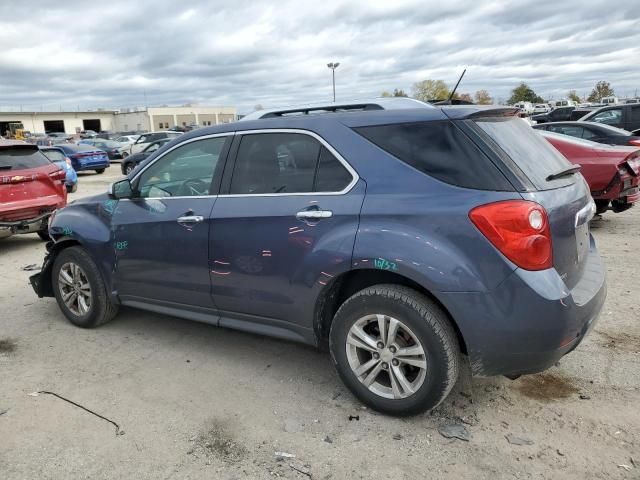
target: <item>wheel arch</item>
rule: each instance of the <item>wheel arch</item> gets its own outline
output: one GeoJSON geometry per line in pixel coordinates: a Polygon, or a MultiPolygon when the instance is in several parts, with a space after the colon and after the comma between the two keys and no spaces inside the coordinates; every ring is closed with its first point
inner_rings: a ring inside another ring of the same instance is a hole
{"type": "Polygon", "coordinates": [[[467,346],[461,331],[457,323],[443,303],[430,291],[410,278],[394,272],[375,269],[357,269],[345,272],[333,279],[322,292],[316,302],[314,314],[314,332],[319,347],[325,351],[328,347],[329,332],[335,314],[342,303],[357,292],[374,285],[387,284],[406,286],[424,295],[436,303],[447,316],[455,332],[461,348],[462,353],[467,354],[467,346]]]}
{"type": "Polygon", "coordinates": [[[53,266],[55,260],[61,251],[72,246],[83,246],[80,242],[74,238],[64,237],[51,245],[48,249],[48,253],[38,280],[38,297],[54,297],[53,287],[51,278],[53,266]]]}

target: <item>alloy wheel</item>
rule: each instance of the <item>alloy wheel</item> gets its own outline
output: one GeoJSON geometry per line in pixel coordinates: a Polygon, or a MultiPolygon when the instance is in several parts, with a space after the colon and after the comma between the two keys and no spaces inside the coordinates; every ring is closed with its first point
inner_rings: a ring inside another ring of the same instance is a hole
{"type": "Polygon", "coordinates": [[[399,320],[385,314],[371,314],[358,319],[349,330],[346,342],[347,359],[354,375],[372,392],[382,397],[392,399],[400,399],[409,397],[418,391],[426,379],[427,367],[426,354],[421,343],[409,327],[399,320]]]}
{"type": "Polygon", "coordinates": [[[86,274],[80,266],[72,262],[68,262],[63,264],[59,271],[58,280],[58,285],[61,297],[66,306],[74,315],[83,316],[87,314],[91,307],[92,294],[90,284],[86,274]]]}

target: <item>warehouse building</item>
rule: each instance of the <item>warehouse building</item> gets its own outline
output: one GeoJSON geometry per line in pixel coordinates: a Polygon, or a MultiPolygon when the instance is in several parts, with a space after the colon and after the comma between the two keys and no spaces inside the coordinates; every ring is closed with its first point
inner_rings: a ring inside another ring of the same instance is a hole
{"type": "Polygon", "coordinates": [[[9,130],[11,125],[22,124],[24,130],[36,133],[64,132],[70,134],[78,133],[83,130],[106,131],[118,132],[123,131],[151,131],[166,130],[177,126],[181,127],[194,126],[207,126],[235,121],[237,116],[235,107],[213,106],[194,106],[187,105],[179,107],[155,107],[114,110],[76,111],[44,112],[40,111],[22,112],[12,112],[0,111],[0,135],[4,135],[9,130]]]}

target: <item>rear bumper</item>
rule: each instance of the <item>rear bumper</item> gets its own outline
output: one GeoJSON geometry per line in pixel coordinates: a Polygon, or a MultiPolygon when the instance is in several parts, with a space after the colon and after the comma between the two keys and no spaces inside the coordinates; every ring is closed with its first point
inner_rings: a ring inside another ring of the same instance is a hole
{"type": "Polygon", "coordinates": [[[17,234],[22,234],[35,233],[46,228],[48,218],[52,212],[48,212],[33,218],[25,220],[11,221],[0,221],[0,238],[5,238],[17,234]]]}
{"type": "Polygon", "coordinates": [[[473,374],[482,376],[501,375],[518,375],[540,372],[552,366],[562,357],[577,347],[594,325],[605,301],[606,295],[605,269],[592,237],[590,253],[581,279],[573,289],[569,290],[554,269],[535,272],[518,269],[493,291],[485,293],[463,292],[443,294],[441,299],[457,323],[465,340],[473,374]]]}

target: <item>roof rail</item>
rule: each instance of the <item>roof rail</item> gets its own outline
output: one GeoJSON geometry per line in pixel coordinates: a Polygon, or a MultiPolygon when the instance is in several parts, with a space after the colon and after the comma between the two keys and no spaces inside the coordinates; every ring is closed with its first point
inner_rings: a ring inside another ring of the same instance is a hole
{"type": "Polygon", "coordinates": [[[382,97],[368,100],[358,100],[334,103],[320,103],[286,107],[255,111],[243,117],[241,121],[302,115],[355,111],[389,110],[419,108],[434,108],[432,105],[413,99],[405,97],[382,97]]]}

